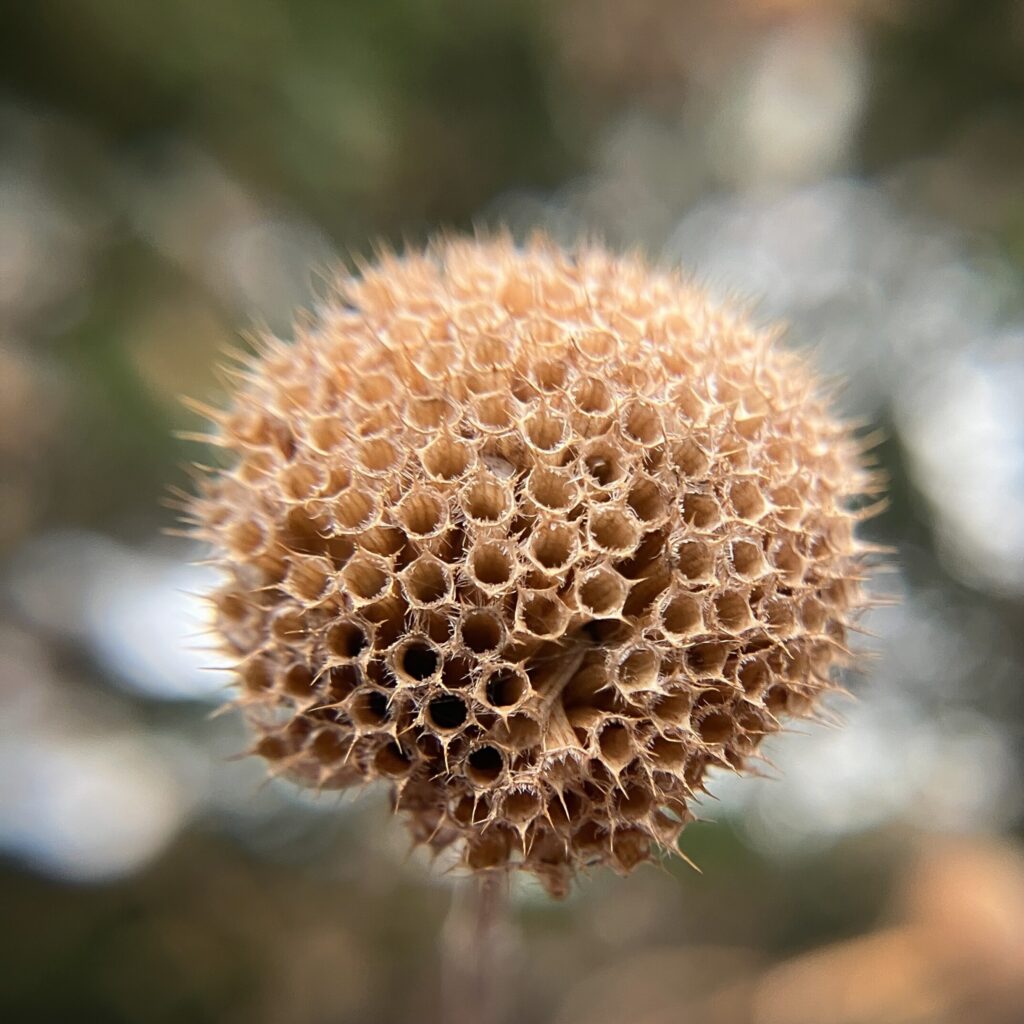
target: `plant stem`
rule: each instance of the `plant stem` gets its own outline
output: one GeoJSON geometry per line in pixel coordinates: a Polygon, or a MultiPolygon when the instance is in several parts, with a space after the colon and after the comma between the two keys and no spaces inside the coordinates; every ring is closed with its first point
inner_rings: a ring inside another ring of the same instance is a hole
{"type": "Polygon", "coordinates": [[[501,1024],[505,1014],[509,962],[511,958],[511,938],[508,924],[507,879],[499,872],[487,871],[453,890],[452,906],[442,930],[442,1007],[444,1024],[501,1024]]]}

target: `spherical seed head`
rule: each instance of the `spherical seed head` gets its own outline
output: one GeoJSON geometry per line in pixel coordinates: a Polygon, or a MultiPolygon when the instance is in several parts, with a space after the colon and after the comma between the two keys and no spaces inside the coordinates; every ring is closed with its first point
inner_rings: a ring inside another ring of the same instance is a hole
{"type": "Polygon", "coordinates": [[[567,254],[540,238],[521,249],[502,240],[444,240],[423,253],[390,258],[338,283],[335,294],[289,345],[268,339],[228,411],[216,418],[230,464],[207,478],[194,508],[199,534],[215,547],[227,579],[214,596],[223,642],[238,661],[240,701],[256,734],[255,750],[276,769],[313,788],[337,788],[385,779],[416,841],[437,849],[453,846],[471,871],[521,867],[561,894],[580,867],[604,863],[623,873],[675,844],[710,766],[739,770],[787,717],[811,715],[846,656],[845,632],[861,607],[865,550],[855,537],[856,503],[871,484],[849,430],[831,416],[804,361],[673,275],[590,246],[567,254]]]}

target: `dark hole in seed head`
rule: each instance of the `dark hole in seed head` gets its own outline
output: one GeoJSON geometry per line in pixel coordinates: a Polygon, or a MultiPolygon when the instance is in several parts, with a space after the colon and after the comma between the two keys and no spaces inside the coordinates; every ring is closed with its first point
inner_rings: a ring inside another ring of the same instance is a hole
{"type": "Polygon", "coordinates": [[[500,646],[502,637],[501,627],[496,618],[486,611],[474,611],[469,613],[463,621],[461,628],[462,638],[467,648],[476,654],[484,654],[494,651],[500,646]]]}
{"type": "Polygon", "coordinates": [[[515,671],[503,670],[497,672],[488,680],[486,690],[487,701],[491,706],[496,708],[512,706],[520,700],[526,691],[527,684],[524,677],[515,671]]]}
{"type": "Polygon", "coordinates": [[[374,717],[381,721],[385,721],[389,716],[388,699],[386,695],[379,691],[370,691],[366,699],[368,709],[374,717]]]}
{"type": "Polygon", "coordinates": [[[485,746],[477,749],[470,754],[468,760],[471,778],[478,782],[492,782],[497,779],[501,772],[503,765],[502,755],[495,747],[485,746]]]}
{"type": "Polygon", "coordinates": [[[422,681],[432,677],[437,670],[438,664],[438,654],[433,648],[421,643],[414,643],[406,647],[402,655],[402,668],[406,675],[415,680],[422,681]]]}
{"type": "Polygon", "coordinates": [[[388,698],[383,692],[376,690],[363,689],[357,693],[351,707],[351,714],[354,721],[363,726],[375,726],[387,720],[390,716],[388,698]]]}
{"type": "Polygon", "coordinates": [[[431,722],[440,729],[453,729],[463,724],[467,716],[467,710],[464,702],[458,697],[451,695],[446,695],[433,699],[428,706],[428,711],[431,722]]]}
{"type": "Polygon", "coordinates": [[[345,620],[332,626],[327,635],[327,643],[332,652],[340,657],[348,659],[356,659],[368,645],[369,641],[363,628],[357,623],[345,620]]]}

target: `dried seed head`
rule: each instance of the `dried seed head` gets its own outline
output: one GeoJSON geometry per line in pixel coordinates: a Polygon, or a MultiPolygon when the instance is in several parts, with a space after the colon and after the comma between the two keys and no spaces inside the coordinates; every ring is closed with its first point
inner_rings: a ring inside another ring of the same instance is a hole
{"type": "Polygon", "coordinates": [[[675,277],[591,247],[565,254],[539,238],[522,250],[503,240],[441,242],[423,254],[386,258],[358,278],[345,278],[317,321],[288,345],[268,341],[218,428],[231,465],[207,478],[193,509],[199,535],[215,547],[227,578],[214,598],[224,642],[239,661],[240,700],[257,735],[256,750],[277,770],[313,787],[345,787],[385,778],[416,840],[437,848],[453,845],[473,871],[522,867],[562,894],[578,868],[602,863],[624,872],[675,843],[711,765],[739,770],[788,715],[810,715],[846,655],[845,632],[864,602],[860,583],[867,551],[854,537],[855,503],[873,486],[849,431],[829,414],[803,361],[675,277]]]}

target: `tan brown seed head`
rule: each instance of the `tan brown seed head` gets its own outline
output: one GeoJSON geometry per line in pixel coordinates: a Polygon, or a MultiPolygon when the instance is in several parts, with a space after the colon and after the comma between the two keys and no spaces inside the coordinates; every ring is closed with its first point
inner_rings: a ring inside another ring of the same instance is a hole
{"type": "Polygon", "coordinates": [[[240,700],[257,738],[254,749],[279,771],[312,788],[337,788],[385,779],[416,841],[437,849],[453,846],[472,871],[521,866],[561,895],[580,867],[604,863],[624,873],[675,844],[711,766],[739,770],[788,716],[810,715],[847,656],[846,630],[861,607],[865,549],[854,536],[857,501],[873,486],[849,430],[831,416],[804,361],[673,275],[592,246],[566,253],[540,238],[521,248],[498,241],[444,240],[423,253],[392,257],[338,283],[332,297],[290,345],[268,339],[246,371],[231,410],[214,416],[229,465],[209,475],[192,509],[199,535],[214,546],[226,579],[214,597],[220,633],[238,665],[240,700]]]}

